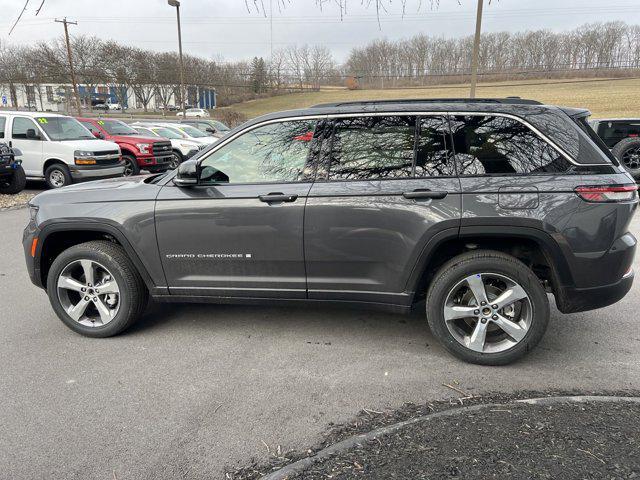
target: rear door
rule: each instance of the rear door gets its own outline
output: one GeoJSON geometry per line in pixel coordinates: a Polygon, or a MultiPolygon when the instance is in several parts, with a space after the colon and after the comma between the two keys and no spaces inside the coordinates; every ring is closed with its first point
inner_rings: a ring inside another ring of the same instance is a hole
{"type": "Polygon", "coordinates": [[[456,176],[451,154],[447,116],[375,115],[335,118],[331,137],[323,151],[326,161],[309,194],[305,216],[305,253],[309,299],[338,299],[403,304],[410,302],[414,285],[409,280],[419,260],[438,237],[457,235],[461,213],[460,183],[456,176]]]}
{"type": "MultiPolygon", "coordinates": [[[[22,165],[27,177],[43,177],[43,147],[45,140],[44,135],[31,117],[14,116],[11,120],[11,130],[9,138],[11,146],[22,150],[22,165]]],[[[40,121],[47,121],[43,117],[40,121]]]]}
{"type": "Polygon", "coordinates": [[[167,185],[159,193],[156,208],[157,236],[164,269],[171,294],[182,295],[276,298],[306,298],[306,283],[303,250],[303,221],[305,204],[312,180],[312,171],[309,167],[312,156],[310,147],[314,138],[315,120],[293,120],[267,124],[244,132],[215,150],[202,160],[200,185],[187,188],[167,185]]]}

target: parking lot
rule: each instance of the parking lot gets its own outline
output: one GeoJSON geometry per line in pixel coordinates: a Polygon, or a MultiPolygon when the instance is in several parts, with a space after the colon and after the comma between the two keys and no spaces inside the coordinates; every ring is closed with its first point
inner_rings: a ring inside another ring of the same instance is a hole
{"type": "MultiPolygon", "coordinates": [[[[445,352],[429,333],[421,312],[405,316],[335,307],[298,308],[198,305],[152,305],[141,322],[119,337],[96,340],[75,335],[56,318],[44,292],[29,284],[20,241],[28,211],[21,209],[0,212],[0,302],[2,306],[0,323],[3,414],[0,418],[0,478],[220,478],[224,467],[243,465],[252,457],[266,457],[268,448],[297,449],[313,444],[330,423],[349,420],[362,408],[378,410],[408,402],[423,402],[460,396],[442,384],[456,382],[460,388],[473,393],[557,389],[601,392],[640,389],[640,334],[636,324],[640,298],[638,283],[623,301],[607,309],[565,316],[554,311],[550,327],[540,346],[523,360],[509,367],[483,367],[462,363],[445,352]]],[[[632,231],[638,235],[640,223],[636,216],[632,231]]]]}

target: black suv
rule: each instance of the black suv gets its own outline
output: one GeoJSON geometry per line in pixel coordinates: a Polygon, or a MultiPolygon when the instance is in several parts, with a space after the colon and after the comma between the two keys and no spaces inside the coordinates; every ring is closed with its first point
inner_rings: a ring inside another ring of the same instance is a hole
{"type": "Polygon", "coordinates": [[[21,152],[17,149],[13,149],[5,143],[0,143],[0,194],[16,194],[22,191],[26,185],[26,176],[20,160],[15,157],[20,156],[21,152]]]}
{"type": "Polygon", "coordinates": [[[599,308],[616,302],[628,292],[633,280],[632,263],[637,239],[627,230],[638,203],[636,184],[586,123],[587,110],[549,106],[521,99],[458,100],[452,99],[340,103],[266,115],[244,124],[173,171],[160,175],[93,182],[40,194],[31,203],[31,220],[24,233],[24,248],[31,281],[46,289],[55,313],[74,331],[97,338],[119,333],[141,315],[149,295],[158,301],[319,303],[340,302],[406,312],[425,301],[427,319],[435,336],[454,354],[467,361],[486,364],[506,364],[536,346],[547,326],[550,314],[548,293],[552,293],[559,311],[567,313],[599,308]]]}
{"type": "Polygon", "coordinates": [[[616,118],[610,119],[600,119],[591,121],[590,124],[614,155],[636,180],[640,180],[640,119],[626,118],[628,119],[616,118]]]}

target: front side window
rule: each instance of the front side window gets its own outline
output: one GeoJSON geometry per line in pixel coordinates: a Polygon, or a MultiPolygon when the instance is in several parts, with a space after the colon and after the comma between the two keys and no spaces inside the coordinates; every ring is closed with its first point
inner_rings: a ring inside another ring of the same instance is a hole
{"type": "Polygon", "coordinates": [[[100,130],[92,123],[87,121],[80,121],[81,124],[91,132],[91,133],[96,134],[96,133],[101,134],[100,130]]]}
{"type": "Polygon", "coordinates": [[[108,134],[113,135],[136,135],[137,133],[134,129],[125,123],[119,120],[98,120],[97,122],[108,134]]]}
{"type": "Polygon", "coordinates": [[[392,178],[407,178],[412,176],[415,136],[416,116],[369,116],[339,119],[335,121],[330,158],[329,173],[329,180],[362,180],[392,178]]]}
{"type": "Polygon", "coordinates": [[[489,115],[461,115],[451,117],[451,127],[457,167],[459,175],[510,175],[566,172],[571,166],[564,156],[522,122],[511,118],[489,115]]]}
{"type": "Polygon", "coordinates": [[[0,138],[5,138],[5,131],[6,121],[6,117],[2,116],[0,116],[0,138]]]}
{"type": "Polygon", "coordinates": [[[188,136],[196,138],[207,137],[208,135],[196,128],[190,125],[181,125],[176,127],[178,129],[184,132],[188,136]]]}
{"type": "Polygon", "coordinates": [[[160,127],[155,127],[151,129],[151,130],[155,135],[170,139],[181,139],[185,138],[185,136],[176,131],[172,129],[160,127]]]}
{"type": "Polygon", "coordinates": [[[301,120],[270,124],[262,126],[245,133],[217,150],[202,161],[200,183],[251,183],[274,182],[293,182],[301,180],[314,136],[315,120],[301,120]]]}
{"type": "Polygon", "coordinates": [[[17,117],[13,119],[12,126],[12,139],[39,139],[40,133],[37,127],[33,121],[29,118],[21,117],[17,117]],[[29,138],[26,133],[30,130],[32,130],[35,137],[31,136],[29,138]]]}
{"type": "Polygon", "coordinates": [[[73,118],[60,116],[62,117],[38,117],[36,120],[44,131],[45,131],[51,140],[56,141],[95,139],[94,135],[78,121],[73,118]]]}

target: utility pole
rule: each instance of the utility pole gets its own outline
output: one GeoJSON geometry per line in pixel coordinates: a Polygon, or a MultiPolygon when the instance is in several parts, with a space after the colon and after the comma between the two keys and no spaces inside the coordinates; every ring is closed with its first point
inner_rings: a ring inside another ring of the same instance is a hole
{"type": "Polygon", "coordinates": [[[177,19],[178,39],[179,52],[180,74],[180,85],[181,107],[183,118],[186,118],[185,88],[184,83],[184,69],[182,49],[181,33],[180,10],[180,4],[179,0],[168,0],[168,4],[176,8],[177,19]]]}
{"type": "Polygon", "coordinates": [[[77,25],[77,22],[68,21],[65,16],[63,20],[55,19],[55,22],[59,23],[63,23],[64,27],[66,44],[69,65],[74,94],[76,102],[78,116],[82,116],[80,99],[75,74],[73,63],[72,54],[68,29],[69,24],[73,25],[77,25]]]}
{"type": "Polygon", "coordinates": [[[471,74],[471,81],[470,98],[475,98],[476,94],[478,64],[479,50],[481,34],[481,27],[483,7],[483,0],[478,0],[477,11],[476,24],[474,42],[472,57],[471,74]]]}

